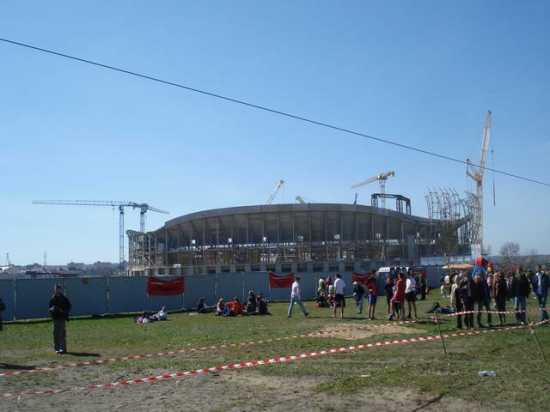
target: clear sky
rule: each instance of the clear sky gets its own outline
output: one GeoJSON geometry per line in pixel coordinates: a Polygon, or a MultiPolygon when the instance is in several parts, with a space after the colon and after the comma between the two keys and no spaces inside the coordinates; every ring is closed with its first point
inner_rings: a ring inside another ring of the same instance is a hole
{"type": "MultiPolygon", "coordinates": [[[[491,109],[493,117],[488,167],[540,181],[543,185],[487,171],[484,179],[485,209],[484,244],[497,253],[504,242],[518,242],[522,252],[550,253],[550,197],[550,2],[543,0],[524,2],[503,0],[265,1],[44,1],[11,0],[0,2],[0,38],[51,50],[277,110],[460,160],[479,161],[486,113],[491,109]]],[[[350,185],[384,172],[396,171],[386,182],[386,191],[411,198],[413,215],[428,217],[425,197],[429,189],[455,189],[462,197],[476,186],[466,175],[465,165],[170,86],[0,41],[0,165],[1,169],[0,266],[8,253],[13,264],[43,263],[46,252],[48,265],[102,261],[118,262],[118,210],[107,207],[33,205],[32,200],[73,200],[136,201],[170,211],[170,215],[148,212],[147,230],[159,229],[168,219],[203,210],[265,203],[279,179],[286,180],[273,203],[294,203],[297,195],[316,202],[352,204],[356,193],[360,204],[370,205],[370,195],[381,190],[376,182],[353,190],[350,185]]],[[[139,211],[126,208],[125,229],[139,230],[139,211]]]]}

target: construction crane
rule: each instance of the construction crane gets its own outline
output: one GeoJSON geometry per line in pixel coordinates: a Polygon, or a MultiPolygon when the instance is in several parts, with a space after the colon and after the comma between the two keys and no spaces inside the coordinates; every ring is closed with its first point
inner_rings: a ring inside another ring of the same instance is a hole
{"type": "Polygon", "coordinates": [[[284,180],[279,180],[276,184],[274,189],[270,196],[269,197],[266,203],[266,205],[268,205],[272,204],[273,201],[280,189],[283,184],[285,183],[284,180]]]}
{"type": "Polygon", "coordinates": [[[120,269],[123,270],[124,260],[124,208],[129,207],[140,210],[140,229],[141,233],[145,233],[145,220],[147,211],[152,211],[165,214],[169,214],[170,212],[149,206],[147,203],[140,203],[128,201],[101,201],[79,200],[44,200],[46,201],[34,200],[32,204],[66,205],[100,206],[119,207],[119,259],[120,269]]]}
{"type": "Polygon", "coordinates": [[[486,160],[486,156],[489,144],[491,129],[492,112],[489,110],[487,114],[483,131],[483,137],[480,161],[478,165],[474,165],[470,159],[467,159],[467,169],[466,174],[476,182],[476,203],[474,208],[472,244],[477,245],[480,253],[482,251],[483,241],[483,178],[486,160]]]}
{"type": "Polygon", "coordinates": [[[316,202],[310,199],[306,199],[304,198],[300,195],[299,195],[297,196],[296,196],[295,200],[301,204],[311,203],[315,203],[316,202]]]}
{"type": "MultiPolygon", "coordinates": [[[[364,181],[353,185],[351,186],[352,190],[354,188],[360,187],[373,182],[375,181],[379,181],[380,185],[380,191],[383,196],[385,193],[385,181],[386,181],[388,177],[395,176],[395,172],[393,171],[388,171],[390,172],[380,174],[364,181]]],[[[382,197],[382,208],[385,208],[385,199],[386,198],[382,197]]]]}

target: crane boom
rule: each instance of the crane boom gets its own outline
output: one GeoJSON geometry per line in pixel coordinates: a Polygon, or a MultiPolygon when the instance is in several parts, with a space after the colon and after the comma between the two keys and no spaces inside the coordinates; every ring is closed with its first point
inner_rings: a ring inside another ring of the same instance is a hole
{"type": "MultiPolygon", "coordinates": [[[[354,188],[360,187],[375,181],[379,181],[380,183],[380,190],[383,195],[385,194],[385,181],[386,181],[388,177],[395,176],[395,172],[393,171],[388,171],[390,172],[380,174],[364,181],[353,185],[351,186],[352,190],[354,188]]],[[[385,197],[382,197],[382,208],[385,208],[385,197]]]]}
{"type": "Polygon", "coordinates": [[[479,245],[482,249],[483,241],[483,178],[486,161],[486,155],[488,150],[491,131],[492,113],[490,109],[487,114],[484,126],[483,137],[480,160],[479,165],[474,165],[470,159],[467,159],[467,169],[466,174],[476,182],[476,201],[473,228],[472,244],[479,245]]]}
{"type": "Polygon", "coordinates": [[[380,181],[387,180],[387,178],[395,175],[396,174],[392,171],[389,172],[380,174],[364,181],[353,185],[352,184],[351,188],[355,188],[360,187],[373,182],[376,181],[380,181]]]}
{"type": "Polygon", "coordinates": [[[119,207],[119,259],[120,269],[123,269],[124,257],[124,207],[132,207],[133,209],[140,208],[140,229],[141,233],[145,233],[145,219],[147,211],[151,210],[152,211],[165,214],[169,214],[170,212],[150,206],[146,203],[140,203],[129,201],[104,201],[82,200],[34,200],[32,204],[66,205],[100,206],[119,207]]]}
{"type": "Polygon", "coordinates": [[[285,183],[284,180],[279,180],[276,184],[274,189],[270,196],[269,197],[266,203],[266,205],[268,205],[272,204],[273,201],[280,189],[283,184],[285,183]]]}

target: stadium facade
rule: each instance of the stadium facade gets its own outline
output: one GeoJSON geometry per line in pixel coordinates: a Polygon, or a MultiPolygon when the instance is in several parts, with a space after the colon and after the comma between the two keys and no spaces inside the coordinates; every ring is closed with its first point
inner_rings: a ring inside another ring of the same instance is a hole
{"type": "Polygon", "coordinates": [[[410,214],[366,205],[344,204],[307,203],[303,204],[276,204],[225,208],[202,211],[186,215],[167,221],[163,227],[150,232],[127,231],[129,238],[129,274],[133,276],[164,275],[180,275],[272,271],[277,273],[366,271],[375,268],[394,265],[409,266],[416,264],[421,256],[468,253],[468,226],[470,219],[438,220],[414,216],[410,214]]]}

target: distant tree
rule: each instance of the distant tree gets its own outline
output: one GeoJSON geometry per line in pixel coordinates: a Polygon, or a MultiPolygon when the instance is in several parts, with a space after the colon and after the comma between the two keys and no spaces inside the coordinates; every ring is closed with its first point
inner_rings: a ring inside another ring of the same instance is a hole
{"type": "Polygon", "coordinates": [[[501,246],[500,250],[500,254],[502,258],[502,266],[511,266],[516,264],[520,264],[520,244],[513,242],[506,242],[501,246]]]}
{"type": "Polygon", "coordinates": [[[531,249],[524,254],[522,266],[529,268],[534,269],[539,262],[539,258],[538,251],[535,249],[531,249]]]}

